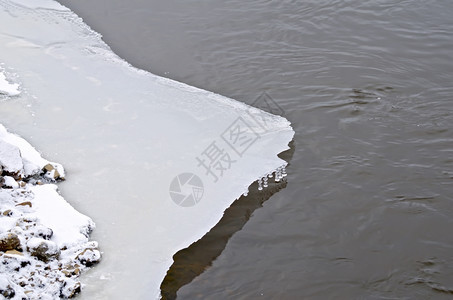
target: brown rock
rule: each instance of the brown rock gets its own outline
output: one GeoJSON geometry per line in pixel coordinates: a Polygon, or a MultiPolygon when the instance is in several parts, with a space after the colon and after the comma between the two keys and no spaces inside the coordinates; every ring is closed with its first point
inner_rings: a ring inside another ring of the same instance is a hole
{"type": "Polygon", "coordinates": [[[9,250],[5,252],[5,255],[18,255],[23,256],[23,253],[16,250],[9,250]]]}
{"type": "Polygon", "coordinates": [[[54,242],[45,240],[40,238],[31,238],[27,243],[27,249],[30,253],[31,255],[36,257],[40,260],[44,262],[48,262],[48,261],[59,257],[60,251],[58,247],[54,242]]]}
{"type": "Polygon", "coordinates": [[[76,259],[83,265],[89,267],[99,262],[101,258],[101,255],[99,250],[95,248],[87,248],[77,255],[76,259]]]}
{"type": "Polygon", "coordinates": [[[61,269],[61,272],[65,274],[66,277],[76,276],[80,275],[81,272],[79,268],[71,265],[66,265],[64,269],[61,269]]]}
{"type": "Polygon", "coordinates": [[[11,216],[12,214],[11,210],[9,209],[5,211],[2,213],[4,216],[11,216]]]}
{"type": "Polygon", "coordinates": [[[42,225],[35,225],[37,226],[33,226],[29,231],[29,234],[35,237],[37,237],[41,238],[45,240],[50,240],[53,235],[53,230],[49,228],[42,225]]]}
{"type": "Polygon", "coordinates": [[[15,295],[16,294],[14,289],[9,285],[7,285],[4,289],[0,289],[0,295],[1,295],[6,299],[10,299],[14,297],[15,295]]]}
{"type": "Polygon", "coordinates": [[[70,282],[65,282],[61,291],[60,297],[65,298],[74,298],[77,294],[81,292],[81,286],[80,282],[76,282],[72,284],[67,284],[70,282]]]}
{"type": "Polygon", "coordinates": [[[62,178],[60,173],[58,171],[53,165],[49,164],[48,164],[43,167],[42,171],[46,173],[45,176],[54,180],[60,179],[64,180],[64,178],[62,178]]]}
{"type": "Polygon", "coordinates": [[[53,165],[49,164],[46,164],[43,168],[42,170],[48,172],[49,172],[55,169],[53,165]]]}
{"type": "Polygon", "coordinates": [[[29,205],[27,206],[32,207],[32,203],[29,201],[25,201],[27,202],[24,202],[16,204],[16,206],[24,206],[29,205]]]}
{"type": "Polygon", "coordinates": [[[13,250],[20,247],[20,241],[17,235],[13,233],[6,233],[8,234],[4,234],[0,235],[0,251],[4,252],[9,250],[13,250]]]}

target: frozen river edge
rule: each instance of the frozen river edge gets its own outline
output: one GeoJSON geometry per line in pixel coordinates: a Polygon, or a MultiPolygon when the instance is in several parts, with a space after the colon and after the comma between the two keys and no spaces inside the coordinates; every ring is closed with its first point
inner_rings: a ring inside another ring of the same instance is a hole
{"type": "Polygon", "coordinates": [[[276,156],[287,148],[295,133],[287,120],[225,97],[151,74],[133,67],[115,55],[101,39],[73,13],[54,1],[0,0],[0,45],[9,74],[14,74],[13,88],[19,87],[23,92],[11,101],[1,102],[0,109],[2,123],[28,139],[49,157],[64,164],[71,176],[60,188],[72,205],[96,220],[97,228],[93,235],[99,242],[104,253],[102,263],[82,277],[85,288],[80,297],[88,299],[123,299],[126,294],[129,299],[159,298],[160,294],[159,286],[172,262],[172,255],[198,240],[216,224],[233,201],[245,193],[254,181],[266,178],[272,173],[282,174],[287,163],[276,156]],[[180,205],[169,193],[170,183],[186,172],[197,175],[203,183],[203,193],[191,207],[180,205]],[[210,150],[217,150],[223,156],[215,164],[208,161],[210,150]]]}

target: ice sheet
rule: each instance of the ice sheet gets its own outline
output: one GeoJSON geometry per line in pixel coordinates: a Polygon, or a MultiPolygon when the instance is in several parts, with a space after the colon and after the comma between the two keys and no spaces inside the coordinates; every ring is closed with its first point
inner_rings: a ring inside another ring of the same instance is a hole
{"type": "Polygon", "coordinates": [[[59,186],[66,199],[80,211],[92,217],[98,226],[92,237],[98,241],[104,254],[102,263],[84,277],[85,288],[80,299],[133,299],[150,299],[159,297],[159,286],[172,261],[172,254],[202,237],[221,217],[224,210],[245,191],[250,183],[285,164],[276,154],[285,150],[294,133],[286,119],[268,114],[233,100],[133,68],[112,53],[108,46],[73,13],[52,5],[53,1],[12,1],[0,0],[0,51],[5,64],[17,74],[24,92],[14,100],[0,103],[0,122],[27,138],[49,158],[65,165],[68,180],[59,186]],[[195,205],[188,207],[177,205],[170,196],[171,183],[184,173],[195,174],[203,184],[202,195],[195,205]],[[211,164],[211,173],[202,164],[208,165],[215,153],[218,165],[211,164]]]}

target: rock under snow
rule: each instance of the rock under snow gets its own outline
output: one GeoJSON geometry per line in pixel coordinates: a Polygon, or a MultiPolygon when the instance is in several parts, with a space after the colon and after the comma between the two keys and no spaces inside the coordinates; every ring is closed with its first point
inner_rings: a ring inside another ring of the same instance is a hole
{"type": "Polygon", "coordinates": [[[21,155],[19,148],[4,141],[0,140],[0,164],[3,170],[7,172],[12,174],[16,173],[18,174],[22,172],[24,167],[21,155]]]}
{"type": "MultiPolygon", "coordinates": [[[[52,166],[54,171],[58,171],[58,176],[53,179],[64,178],[64,169],[60,164],[51,162],[43,158],[39,152],[24,139],[14,134],[8,132],[4,126],[0,123],[0,164],[5,171],[16,174],[15,179],[18,176],[28,176],[26,177],[37,175],[43,172],[44,167],[48,167],[45,170],[46,174],[51,171],[46,170],[50,168],[48,165],[52,166]]],[[[49,178],[51,177],[47,176],[45,177],[49,178]]]]}
{"type": "Polygon", "coordinates": [[[4,251],[3,252],[10,250],[13,250],[19,247],[20,245],[20,241],[17,235],[13,233],[4,233],[0,234],[0,251],[4,251]]]}
{"type": "Polygon", "coordinates": [[[79,213],[58,193],[56,184],[47,183],[62,179],[64,171],[61,165],[47,161],[27,142],[21,138],[6,131],[4,127],[0,124],[0,295],[7,299],[44,299],[71,298],[81,291],[81,284],[78,278],[85,269],[100,261],[101,255],[96,242],[89,241],[89,234],[95,226],[90,218],[79,213]]]}

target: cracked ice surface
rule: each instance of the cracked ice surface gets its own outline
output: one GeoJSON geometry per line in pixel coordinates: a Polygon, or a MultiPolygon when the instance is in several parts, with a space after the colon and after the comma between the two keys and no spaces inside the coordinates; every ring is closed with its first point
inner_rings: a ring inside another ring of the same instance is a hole
{"type": "Polygon", "coordinates": [[[60,185],[60,189],[70,203],[97,223],[97,228],[91,237],[98,241],[104,254],[102,263],[84,276],[85,289],[81,293],[81,299],[125,299],[147,299],[159,296],[159,286],[172,261],[172,255],[200,238],[215,225],[229,205],[244,192],[249,184],[285,164],[276,154],[285,150],[294,133],[286,119],[268,114],[233,100],[148,73],[134,68],[116,56],[102,40],[74,14],[54,1],[0,0],[0,50],[2,62],[15,72],[23,92],[12,100],[0,102],[0,122],[29,140],[48,157],[65,165],[68,180],[60,185]],[[204,189],[199,203],[190,207],[179,206],[170,198],[169,187],[176,176],[183,173],[194,173],[201,179],[204,189]],[[218,153],[217,165],[212,165],[211,173],[202,165],[209,165],[209,158],[218,153]]]}

